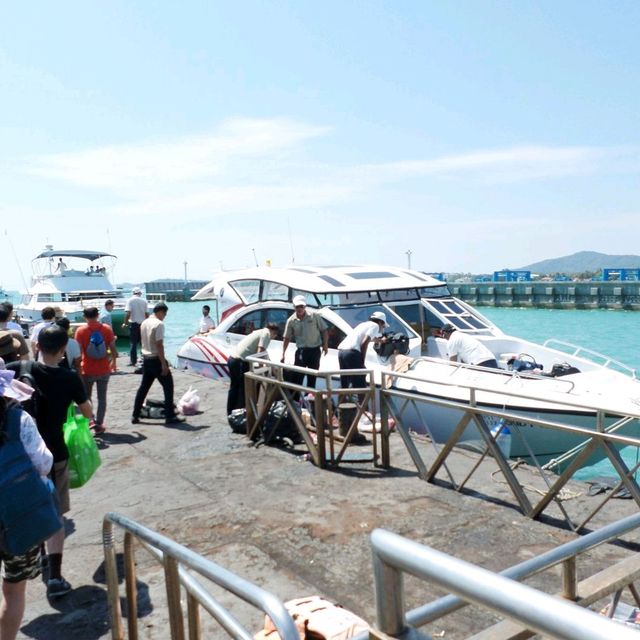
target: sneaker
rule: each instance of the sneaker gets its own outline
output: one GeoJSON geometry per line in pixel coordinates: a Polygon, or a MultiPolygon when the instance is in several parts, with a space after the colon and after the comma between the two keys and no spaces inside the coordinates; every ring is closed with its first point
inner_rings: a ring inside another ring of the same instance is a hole
{"type": "Polygon", "coordinates": [[[49,579],[47,583],[47,598],[56,598],[66,594],[71,591],[72,587],[64,578],[57,579],[49,579]]]}
{"type": "Polygon", "coordinates": [[[138,417],[132,416],[131,421],[132,424],[136,424],[140,423],[140,419],[138,417]]]}
{"type": "Polygon", "coordinates": [[[185,419],[176,415],[172,416],[170,416],[165,419],[165,424],[168,424],[181,423],[185,422],[185,419]]]}

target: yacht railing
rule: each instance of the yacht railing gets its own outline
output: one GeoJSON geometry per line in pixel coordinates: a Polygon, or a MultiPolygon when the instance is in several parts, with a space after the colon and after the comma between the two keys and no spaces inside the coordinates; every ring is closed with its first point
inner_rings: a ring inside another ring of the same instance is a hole
{"type": "Polygon", "coordinates": [[[183,606],[181,602],[181,586],[187,593],[187,609],[188,635],[190,640],[199,640],[203,637],[200,622],[200,609],[207,611],[230,637],[242,640],[252,640],[253,633],[245,628],[187,569],[255,607],[270,617],[282,640],[299,640],[299,634],[292,619],[282,602],[276,596],[170,539],[165,537],[124,516],[112,512],[105,515],[103,522],[103,542],[112,640],[124,640],[125,636],[122,617],[113,526],[124,530],[124,562],[127,605],[128,639],[138,639],[135,546],[136,542],[148,551],[164,567],[164,571],[170,627],[171,640],[184,640],[185,634],[183,606]]]}
{"type": "MultiPolygon", "coordinates": [[[[640,515],[636,514],[593,533],[497,574],[382,529],[373,530],[371,537],[377,617],[377,628],[370,634],[374,637],[428,638],[416,633],[414,629],[471,603],[488,609],[520,624],[526,629],[557,640],[631,640],[638,637],[637,632],[566,600],[549,595],[515,581],[563,562],[565,567],[564,580],[564,598],[577,599],[576,555],[638,527],[640,523],[640,515]],[[403,577],[405,573],[441,586],[454,594],[404,614],[403,577]]],[[[626,577],[619,580],[609,592],[614,592],[632,583],[634,578],[626,577]]],[[[530,637],[531,633],[521,630],[519,634],[508,636],[521,638],[530,637]]],[[[360,634],[355,640],[366,640],[366,634],[360,634]]]]}
{"type": "Polygon", "coordinates": [[[552,338],[544,342],[543,346],[566,352],[570,355],[590,360],[606,368],[610,368],[624,372],[633,378],[637,377],[635,369],[619,361],[598,352],[564,341],[552,338]]]}

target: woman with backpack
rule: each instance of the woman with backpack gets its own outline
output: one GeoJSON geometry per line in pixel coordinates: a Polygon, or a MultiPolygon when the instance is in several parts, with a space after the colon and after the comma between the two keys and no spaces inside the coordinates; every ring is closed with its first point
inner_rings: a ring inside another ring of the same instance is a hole
{"type": "MultiPolygon", "coordinates": [[[[53,462],[53,456],[47,448],[32,418],[18,404],[28,399],[33,391],[29,387],[14,380],[14,372],[4,369],[4,362],[0,357],[0,457],[3,450],[9,460],[0,465],[0,491],[16,491],[16,486],[11,472],[17,465],[24,464],[25,454],[29,458],[38,475],[45,477],[49,472],[53,462]]],[[[43,530],[41,539],[23,553],[14,554],[7,550],[8,541],[0,539],[0,564],[2,568],[2,601],[0,605],[0,639],[5,640],[12,640],[16,638],[24,613],[27,581],[39,577],[41,564],[40,559],[41,542],[54,531],[43,530]]],[[[32,535],[35,528],[33,522],[23,523],[28,529],[28,535],[32,535]]],[[[3,522],[1,527],[9,529],[11,523],[3,522]]],[[[1,511],[3,519],[7,514],[4,505],[1,511]]],[[[54,504],[53,510],[56,516],[57,512],[54,504]]]]}

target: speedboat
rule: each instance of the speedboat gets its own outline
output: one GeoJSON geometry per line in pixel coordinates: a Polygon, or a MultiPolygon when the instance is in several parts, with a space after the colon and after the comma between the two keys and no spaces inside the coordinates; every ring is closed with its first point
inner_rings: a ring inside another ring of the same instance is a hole
{"type": "MultiPolygon", "coordinates": [[[[631,368],[605,356],[554,339],[542,345],[506,334],[474,308],[451,295],[446,283],[422,272],[397,267],[356,265],[327,267],[258,267],[222,273],[195,295],[194,300],[216,299],[220,316],[217,328],[205,335],[193,335],[178,351],[178,366],[215,379],[228,378],[227,360],[244,336],[271,321],[280,327],[280,336],[268,346],[270,358],[279,362],[282,351],[282,334],[287,319],[293,312],[293,296],[304,295],[308,307],[320,313],[329,327],[329,353],[321,359],[321,370],[338,371],[337,347],[347,332],[378,310],[386,313],[389,343],[401,345],[406,372],[394,382],[397,388],[425,398],[447,400],[465,405],[471,402],[469,390],[474,389],[473,402],[489,410],[506,411],[519,417],[513,424],[510,456],[553,456],[565,452],[585,438],[579,435],[529,425],[526,420],[546,420],[594,429],[596,416],[601,412],[640,417],[640,384],[631,368]],[[494,354],[499,368],[485,368],[451,361],[447,354],[447,341],[431,334],[445,324],[451,324],[459,331],[474,336],[494,354]]],[[[465,409],[418,401],[406,409],[402,419],[416,431],[429,434],[436,441],[445,442],[453,432],[465,409]]],[[[379,384],[382,372],[393,370],[399,357],[383,347],[367,350],[365,368],[373,370],[379,384]]],[[[461,440],[477,441],[480,437],[475,426],[468,426],[461,440]]],[[[290,346],[286,361],[292,363],[295,346],[290,346]]],[[[490,427],[500,420],[494,416],[486,416],[490,427]]]]}
{"type": "Polygon", "coordinates": [[[122,289],[115,288],[110,279],[116,263],[116,256],[105,252],[82,250],[54,250],[50,244],[45,250],[33,259],[31,283],[27,291],[23,293],[21,302],[15,306],[15,312],[23,326],[28,326],[41,320],[41,309],[50,306],[58,309],[72,322],[84,322],[83,313],[84,308],[93,306],[102,309],[106,300],[111,299],[115,302],[112,314],[112,323],[115,331],[120,335],[126,301],[122,289]]]}

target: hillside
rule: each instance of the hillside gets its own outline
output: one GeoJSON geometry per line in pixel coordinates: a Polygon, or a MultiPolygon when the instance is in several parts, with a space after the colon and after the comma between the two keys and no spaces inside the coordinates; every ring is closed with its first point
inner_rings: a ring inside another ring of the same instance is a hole
{"type": "Polygon", "coordinates": [[[571,255],[542,261],[521,267],[519,268],[539,274],[550,274],[557,273],[572,274],[596,271],[603,268],[640,268],[640,255],[613,255],[600,253],[592,251],[582,251],[571,255]]]}

